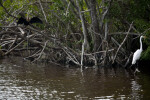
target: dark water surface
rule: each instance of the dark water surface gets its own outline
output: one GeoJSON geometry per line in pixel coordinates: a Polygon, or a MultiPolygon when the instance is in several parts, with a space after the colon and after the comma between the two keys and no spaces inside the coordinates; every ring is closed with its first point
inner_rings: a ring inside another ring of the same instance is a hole
{"type": "Polygon", "coordinates": [[[70,68],[62,67],[51,64],[32,64],[25,62],[21,59],[17,58],[13,59],[8,58],[10,59],[6,59],[0,60],[0,100],[32,100],[36,99],[45,100],[45,99],[52,100],[150,100],[150,75],[141,73],[139,73],[135,76],[134,76],[127,71],[121,68],[111,69],[105,68],[101,68],[95,69],[89,68],[85,70],[81,73],[80,68],[70,68]]]}

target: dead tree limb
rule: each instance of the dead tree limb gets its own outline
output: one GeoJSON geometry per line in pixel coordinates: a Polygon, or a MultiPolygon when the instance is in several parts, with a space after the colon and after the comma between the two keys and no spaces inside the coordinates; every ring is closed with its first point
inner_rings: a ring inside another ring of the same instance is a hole
{"type": "Polygon", "coordinates": [[[6,56],[8,54],[20,45],[26,40],[23,40],[14,47],[5,53],[6,56]]]}
{"type": "Polygon", "coordinates": [[[39,3],[43,14],[45,19],[46,23],[48,22],[47,19],[46,15],[44,11],[43,7],[41,3],[41,0],[39,0],[39,3]]]}
{"type": "Polygon", "coordinates": [[[45,49],[48,42],[48,40],[47,40],[44,45],[44,46],[39,55],[38,58],[37,58],[33,61],[31,62],[34,62],[39,59],[40,59],[40,58],[42,55],[45,49]]]}
{"type": "Polygon", "coordinates": [[[69,51],[67,47],[63,47],[63,51],[67,54],[69,60],[78,65],[81,66],[81,65],[78,61],[76,57],[73,53],[69,51]]]}
{"type": "Polygon", "coordinates": [[[33,57],[37,57],[41,51],[42,50],[39,50],[33,54],[29,56],[24,58],[25,59],[27,59],[33,57]]]}
{"type": "Polygon", "coordinates": [[[3,6],[2,2],[0,2],[0,5],[8,15],[12,17],[17,19],[18,18],[10,14],[8,10],[3,6]]]}
{"type": "Polygon", "coordinates": [[[83,59],[85,47],[87,47],[87,50],[89,48],[89,44],[87,40],[87,32],[86,32],[84,20],[80,10],[79,2],[80,1],[76,0],[77,5],[79,14],[81,21],[83,32],[84,37],[84,41],[82,45],[82,49],[81,60],[81,69],[82,71],[83,63],[83,59]]]}
{"type": "Polygon", "coordinates": [[[12,48],[15,43],[18,39],[18,37],[17,35],[14,41],[10,46],[8,49],[8,50],[12,48]]]}
{"type": "Polygon", "coordinates": [[[126,40],[130,31],[132,27],[133,22],[131,23],[126,36],[122,42],[119,46],[117,50],[112,63],[114,63],[114,62],[116,59],[118,53],[120,49],[126,40]]]}

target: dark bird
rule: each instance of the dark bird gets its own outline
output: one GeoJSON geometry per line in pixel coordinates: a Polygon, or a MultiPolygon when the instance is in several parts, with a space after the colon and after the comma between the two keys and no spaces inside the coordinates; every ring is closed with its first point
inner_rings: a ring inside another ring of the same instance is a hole
{"type": "Polygon", "coordinates": [[[34,23],[41,23],[42,24],[44,22],[40,21],[42,20],[37,17],[34,17],[29,20],[29,21],[23,17],[20,17],[17,23],[17,26],[19,24],[23,24],[27,26],[28,25],[34,23]]]}

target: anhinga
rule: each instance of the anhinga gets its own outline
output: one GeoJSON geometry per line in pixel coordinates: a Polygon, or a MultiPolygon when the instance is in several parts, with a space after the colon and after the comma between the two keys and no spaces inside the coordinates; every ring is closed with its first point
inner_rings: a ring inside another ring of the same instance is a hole
{"type": "Polygon", "coordinates": [[[43,23],[42,20],[37,17],[34,17],[29,20],[28,18],[26,19],[22,13],[20,14],[21,16],[18,21],[17,24],[18,25],[19,24],[23,24],[27,26],[28,25],[34,23],[41,23],[42,24],[43,23]]]}

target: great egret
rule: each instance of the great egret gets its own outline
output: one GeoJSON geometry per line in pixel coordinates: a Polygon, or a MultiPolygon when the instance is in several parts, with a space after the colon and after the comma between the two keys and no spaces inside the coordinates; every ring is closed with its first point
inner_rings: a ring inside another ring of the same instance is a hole
{"type": "MultiPolygon", "coordinates": [[[[137,63],[138,60],[140,59],[142,51],[143,51],[142,44],[142,38],[145,38],[145,36],[141,36],[140,39],[140,49],[136,50],[136,52],[134,52],[132,61],[132,65],[131,66],[137,63]]],[[[135,72],[138,71],[139,72],[138,68],[136,68],[135,72]]]]}

